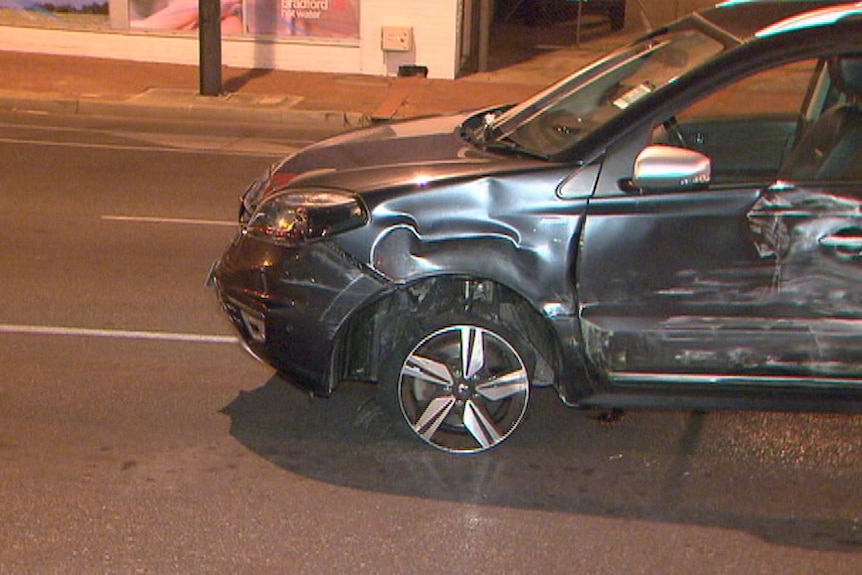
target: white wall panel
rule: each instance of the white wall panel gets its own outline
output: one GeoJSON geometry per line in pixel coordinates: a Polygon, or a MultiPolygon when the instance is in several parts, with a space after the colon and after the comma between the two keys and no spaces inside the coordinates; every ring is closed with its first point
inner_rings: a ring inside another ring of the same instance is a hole
{"type": "MultiPolygon", "coordinates": [[[[458,0],[361,0],[360,46],[322,41],[293,42],[273,40],[256,40],[252,37],[222,37],[222,61],[226,66],[245,68],[265,68],[333,73],[358,73],[374,75],[396,75],[400,65],[419,65],[428,67],[429,77],[454,78],[458,71],[458,0]],[[380,43],[383,26],[400,26],[412,28],[413,47],[408,52],[384,52],[380,43]]],[[[194,65],[199,63],[198,40],[196,34],[123,30],[79,30],[0,26],[0,50],[82,56],[194,65]]]]}
{"type": "Polygon", "coordinates": [[[362,72],[375,75],[395,75],[399,65],[419,65],[429,67],[429,77],[454,78],[457,72],[458,12],[458,0],[362,0],[361,13],[361,28],[362,72]],[[412,26],[414,46],[412,52],[384,52],[381,47],[381,34],[383,26],[412,26]]]}
{"type": "MultiPolygon", "coordinates": [[[[177,35],[115,32],[96,32],[32,28],[0,27],[0,50],[107,58],[137,61],[195,65],[199,64],[199,48],[197,36],[184,34],[177,35]]],[[[338,73],[361,73],[360,48],[353,46],[280,43],[281,42],[257,43],[250,38],[236,39],[225,38],[222,43],[222,63],[227,66],[242,68],[259,68],[338,73]]]]}

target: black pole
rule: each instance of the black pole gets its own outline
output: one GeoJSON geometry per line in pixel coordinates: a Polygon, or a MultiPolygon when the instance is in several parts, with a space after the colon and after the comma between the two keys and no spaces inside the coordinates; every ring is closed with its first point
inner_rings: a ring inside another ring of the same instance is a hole
{"type": "Polygon", "coordinates": [[[206,96],[217,96],[222,93],[221,58],[221,0],[199,0],[199,20],[200,94],[206,96]]]}

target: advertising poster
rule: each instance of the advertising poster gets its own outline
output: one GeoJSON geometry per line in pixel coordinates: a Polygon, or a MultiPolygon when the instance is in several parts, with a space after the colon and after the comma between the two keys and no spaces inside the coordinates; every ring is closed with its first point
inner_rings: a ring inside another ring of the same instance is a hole
{"type": "Polygon", "coordinates": [[[274,35],[281,37],[299,36],[336,39],[337,38],[359,39],[359,8],[360,0],[246,0],[245,13],[247,21],[247,29],[250,34],[274,35]]]}
{"type": "MultiPolygon", "coordinates": [[[[280,37],[310,37],[330,39],[359,39],[359,0],[221,0],[222,34],[233,34],[270,35],[280,37]]],[[[130,0],[130,24],[132,28],[155,30],[193,30],[198,28],[198,0],[130,0]]]]}
{"type": "MultiPolygon", "coordinates": [[[[130,0],[129,9],[129,20],[131,28],[150,30],[194,30],[198,28],[199,16],[198,0],[130,0]]],[[[244,32],[241,0],[221,0],[222,34],[240,34],[244,32]]]]}
{"type": "Polygon", "coordinates": [[[95,14],[108,15],[108,4],[107,0],[67,0],[45,1],[42,2],[30,0],[0,0],[0,8],[16,10],[25,10],[45,13],[46,14],[95,14]]]}

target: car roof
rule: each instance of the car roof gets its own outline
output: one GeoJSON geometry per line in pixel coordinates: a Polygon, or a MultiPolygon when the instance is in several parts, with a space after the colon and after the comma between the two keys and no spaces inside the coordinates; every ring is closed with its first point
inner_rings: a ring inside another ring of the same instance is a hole
{"type": "Polygon", "coordinates": [[[839,3],[831,2],[799,0],[794,1],[758,0],[733,0],[719,4],[713,8],[700,12],[698,16],[743,42],[757,36],[777,34],[802,28],[829,24],[847,17],[862,14],[862,2],[839,3]]]}

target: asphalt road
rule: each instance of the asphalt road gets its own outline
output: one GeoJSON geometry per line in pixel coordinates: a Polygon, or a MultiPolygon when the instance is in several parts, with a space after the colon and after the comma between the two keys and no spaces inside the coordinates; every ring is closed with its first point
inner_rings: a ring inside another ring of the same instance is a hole
{"type": "Polygon", "coordinates": [[[345,388],[330,400],[311,399],[242,352],[204,283],[209,266],[233,235],[237,195],[275,157],[319,135],[290,130],[4,115],[0,117],[0,527],[0,574],[462,573],[623,574],[859,574],[862,563],[862,417],[801,414],[655,412],[632,411],[616,422],[564,408],[543,389],[522,429],[499,450],[477,457],[452,457],[395,437],[366,387],[345,388]]]}

